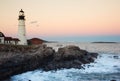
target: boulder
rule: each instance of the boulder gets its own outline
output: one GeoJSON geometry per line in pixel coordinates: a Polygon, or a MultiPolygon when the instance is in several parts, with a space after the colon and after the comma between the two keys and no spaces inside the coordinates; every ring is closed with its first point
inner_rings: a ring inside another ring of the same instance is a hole
{"type": "Polygon", "coordinates": [[[99,54],[95,53],[90,53],[85,50],[80,49],[78,46],[70,46],[72,45],[61,48],[58,49],[58,52],[56,52],[52,61],[48,62],[48,64],[42,69],[47,70],[56,70],[54,69],[58,70],[56,69],[67,68],[82,68],[81,65],[84,64],[94,62],[94,60],[97,56],[99,54]]]}
{"type": "Polygon", "coordinates": [[[75,46],[70,46],[72,45],[64,47],[63,48],[59,48],[57,54],[62,58],[60,59],[67,60],[72,60],[80,58],[81,56],[87,53],[87,51],[83,50],[82,51],[79,47],[75,46]]]}

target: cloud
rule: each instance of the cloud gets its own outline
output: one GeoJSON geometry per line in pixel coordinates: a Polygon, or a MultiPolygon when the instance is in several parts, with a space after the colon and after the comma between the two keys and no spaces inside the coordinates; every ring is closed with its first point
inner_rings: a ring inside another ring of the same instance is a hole
{"type": "Polygon", "coordinates": [[[39,27],[39,25],[38,21],[31,21],[30,24],[35,26],[38,27],[39,27]]]}
{"type": "Polygon", "coordinates": [[[39,22],[38,21],[31,21],[30,24],[34,24],[39,22]]]}

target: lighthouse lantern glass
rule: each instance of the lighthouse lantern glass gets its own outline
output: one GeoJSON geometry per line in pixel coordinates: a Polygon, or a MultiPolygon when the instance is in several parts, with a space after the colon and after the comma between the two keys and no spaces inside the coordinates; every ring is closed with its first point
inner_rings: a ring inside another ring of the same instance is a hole
{"type": "Polygon", "coordinates": [[[21,16],[24,16],[24,12],[19,12],[20,17],[21,16]]]}

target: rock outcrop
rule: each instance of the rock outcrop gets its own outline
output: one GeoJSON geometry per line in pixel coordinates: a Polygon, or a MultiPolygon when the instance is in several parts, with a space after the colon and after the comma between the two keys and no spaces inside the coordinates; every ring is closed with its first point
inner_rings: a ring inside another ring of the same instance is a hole
{"type": "Polygon", "coordinates": [[[0,80],[8,78],[12,76],[13,75],[21,73],[32,70],[40,68],[46,71],[53,70],[55,70],[63,68],[82,68],[81,65],[84,64],[92,62],[94,62],[94,59],[97,58],[98,53],[90,53],[85,50],[83,50],[76,46],[68,46],[61,48],[59,48],[57,52],[51,47],[47,47],[46,45],[32,46],[17,46],[4,45],[0,46],[0,80]]]}
{"type": "Polygon", "coordinates": [[[76,46],[65,46],[67,47],[60,48],[58,49],[58,53],[57,51],[55,55],[54,53],[54,57],[52,61],[48,62],[47,66],[46,64],[45,67],[42,69],[49,70],[54,70],[64,68],[68,68],[66,69],[73,68],[82,68],[81,65],[84,64],[92,62],[94,62],[94,59],[98,57],[96,56],[99,54],[95,53],[90,53],[85,50],[83,50],[76,46]]]}

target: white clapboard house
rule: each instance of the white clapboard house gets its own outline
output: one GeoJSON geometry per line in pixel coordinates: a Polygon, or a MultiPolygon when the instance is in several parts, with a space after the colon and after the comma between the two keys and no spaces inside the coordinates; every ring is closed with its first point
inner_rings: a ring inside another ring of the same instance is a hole
{"type": "Polygon", "coordinates": [[[0,34],[0,44],[6,44],[17,45],[19,41],[19,39],[18,38],[6,37],[1,31],[0,34]]]}

